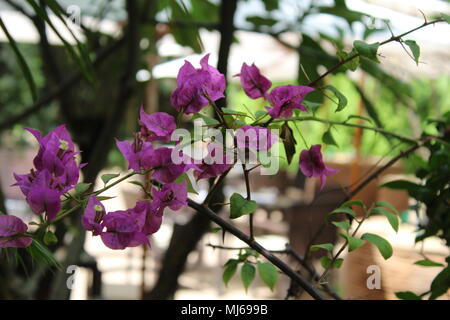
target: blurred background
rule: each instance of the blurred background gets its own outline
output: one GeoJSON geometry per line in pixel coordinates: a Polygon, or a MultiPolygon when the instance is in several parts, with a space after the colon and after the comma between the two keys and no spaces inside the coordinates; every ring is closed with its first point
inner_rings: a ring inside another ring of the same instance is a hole
{"type": "MultiPolygon", "coordinates": [[[[38,1],[0,0],[0,17],[4,27],[0,34],[0,210],[31,221],[33,216],[18,188],[12,188],[13,172],[28,172],[37,149],[33,137],[22,129],[29,126],[46,132],[65,122],[82,153],[80,161],[90,163],[83,170],[83,182],[95,182],[103,173],[126,172],[126,163],[114,144],[114,138],[127,139],[137,129],[138,109],[142,104],[147,112],[163,111],[176,115],[169,99],[179,69],[187,59],[196,66],[205,53],[210,53],[210,63],[228,76],[227,98],[219,101],[220,105],[238,110],[265,110],[263,101],[248,99],[234,75],[239,73],[242,63],[255,63],[274,84],[306,84],[337,63],[336,49],[350,50],[355,39],[371,42],[382,41],[421,25],[425,15],[430,20],[441,13],[450,13],[450,2],[442,0],[316,0],[150,0],[122,1],[82,0],[38,1]],[[19,62],[15,49],[21,52],[26,66],[19,62]]],[[[226,288],[222,281],[223,264],[238,252],[211,248],[208,244],[245,245],[228,234],[222,243],[222,236],[207,219],[187,208],[180,211],[165,213],[162,229],[154,235],[150,251],[140,247],[117,251],[111,250],[82,230],[79,212],[59,224],[57,230],[58,243],[49,247],[64,267],[59,271],[24,260],[25,268],[0,256],[0,299],[283,299],[291,283],[282,275],[273,293],[257,280],[246,293],[237,274],[226,288]]],[[[253,198],[261,205],[255,214],[256,239],[269,249],[283,250],[287,242],[303,256],[309,243],[339,242],[335,226],[328,226],[317,239],[312,239],[326,214],[335,208],[345,196],[346,187],[356,184],[408,145],[373,132],[304,120],[297,127],[311,144],[323,143],[327,166],[340,169],[340,173],[330,177],[326,188],[319,192],[316,181],[304,178],[298,171],[298,154],[302,146],[297,144],[297,154],[290,165],[282,155],[280,172],[274,176],[252,175],[253,198]],[[329,129],[334,139],[323,141],[323,133],[329,129]]],[[[436,129],[427,120],[438,118],[450,109],[450,26],[437,24],[407,35],[420,45],[421,53],[418,65],[398,42],[392,42],[380,48],[380,64],[365,59],[356,73],[340,69],[322,81],[321,85],[333,85],[348,98],[348,107],[335,114],[336,105],[318,92],[309,95],[317,117],[338,121],[350,119],[356,123],[374,125],[413,138],[436,129]]],[[[380,234],[393,244],[394,256],[386,262],[371,244],[347,255],[343,266],[331,275],[331,284],[344,297],[354,299],[394,299],[397,291],[426,291],[439,269],[422,267],[412,264],[425,254],[434,261],[443,262],[449,253],[448,247],[437,237],[415,246],[416,216],[410,208],[413,203],[406,192],[378,188],[382,183],[399,178],[414,179],[411,175],[423,162],[419,152],[386,171],[356,196],[367,204],[382,200],[391,202],[401,213],[401,228],[396,234],[383,217],[369,219],[362,229],[380,234]],[[369,265],[381,266],[382,289],[369,290],[366,285],[369,265]]],[[[107,193],[115,198],[105,202],[107,211],[130,208],[142,195],[136,186],[124,182],[107,193]]],[[[231,172],[222,191],[225,197],[245,190],[241,171],[231,172]]],[[[193,198],[200,201],[205,197],[208,186],[205,182],[193,198]]],[[[246,217],[234,221],[244,231],[247,227],[246,217]]],[[[320,271],[319,258],[322,251],[312,261],[320,271]]],[[[300,269],[288,256],[281,256],[292,265],[300,269]]],[[[302,141],[297,130],[292,130],[296,139],[302,141]]],[[[191,128],[187,117],[181,125],[191,128]]],[[[298,297],[309,298],[300,291],[298,297]]],[[[228,214],[225,206],[220,214],[228,214]]]]}

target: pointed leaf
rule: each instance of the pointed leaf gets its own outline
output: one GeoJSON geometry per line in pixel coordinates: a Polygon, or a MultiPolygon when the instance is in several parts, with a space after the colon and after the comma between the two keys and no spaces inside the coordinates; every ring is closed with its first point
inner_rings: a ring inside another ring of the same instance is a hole
{"type": "Polygon", "coordinates": [[[355,40],[353,43],[355,49],[360,55],[376,62],[380,62],[379,61],[377,57],[377,51],[381,43],[377,42],[372,44],[369,44],[363,41],[359,40],[355,40]]]}
{"type": "Polygon", "coordinates": [[[436,262],[428,259],[423,259],[425,260],[419,260],[413,263],[420,266],[429,267],[441,267],[445,266],[441,263],[436,262]]]}
{"type": "Polygon", "coordinates": [[[106,186],[109,181],[121,175],[119,174],[105,174],[101,176],[101,180],[102,180],[105,186],[106,186]]]}
{"type": "Polygon", "coordinates": [[[389,259],[392,255],[393,251],[392,247],[388,241],[381,237],[377,235],[369,233],[366,233],[360,238],[368,241],[376,246],[381,254],[384,258],[385,260],[389,259]]]}
{"type": "Polygon", "coordinates": [[[349,230],[351,226],[349,222],[347,221],[334,221],[336,222],[332,222],[332,224],[339,228],[343,229],[347,231],[349,230]]]}
{"type": "Polygon", "coordinates": [[[420,52],[420,48],[414,40],[407,40],[403,42],[410,48],[410,49],[413,55],[415,61],[417,65],[419,64],[420,52]]]}
{"type": "Polygon", "coordinates": [[[246,200],[244,197],[237,193],[235,193],[231,196],[230,201],[230,217],[231,219],[235,219],[247,214],[253,213],[256,209],[257,205],[256,201],[252,200],[246,200]]]}
{"type": "Polygon", "coordinates": [[[272,292],[278,279],[278,272],[276,268],[273,264],[268,262],[264,263],[258,262],[257,265],[258,270],[260,277],[263,281],[270,289],[272,292]]]}
{"type": "Polygon", "coordinates": [[[224,267],[225,268],[222,277],[223,281],[226,287],[228,284],[228,283],[235,273],[237,268],[238,263],[239,261],[235,259],[231,259],[229,260],[228,260],[224,267]]]}
{"type": "Polygon", "coordinates": [[[339,147],[333,136],[330,127],[330,129],[325,132],[322,137],[322,141],[324,144],[331,145],[338,147],[339,147]]]}
{"type": "Polygon", "coordinates": [[[313,245],[310,247],[310,251],[318,251],[316,250],[323,249],[332,252],[334,245],[330,243],[325,243],[323,244],[319,244],[313,245]]]}
{"type": "Polygon", "coordinates": [[[404,291],[400,292],[397,292],[395,293],[396,297],[402,300],[421,300],[421,297],[410,291],[404,291]]]}
{"type": "Polygon", "coordinates": [[[335,112],[337,112],[341,111],[347,106],[348,102],[347,98],[337,89],[333,86],[332,85],[328,85],[323,88],[332,92],[338,100],[337,104],[338,106],[335,112]]]}
{"type": "Polygon", "coordinates": [[[376,207],[371,210],[370,215],[375,214],[381,214],[385,216],[388,220],[393,229],[397,232],[398,232],[399,224],[399,219],[397,215],[392,213],[386,209],[380,207],[376,207]]]}
{"type": "Polygon", "coordinates": [[[245,262],[242,267],[241,270],[241,279],[245,289],[247,291],[248,288],[255,278],[256,270],[254,266],[246,262],[245,262]]]}
{"type": "Polygon", "coordinates": [[[350,252],[351,252],[362,246],[365,242],[364,240],[357,238],[353,237],[353,236],[341,233],[339,233],[339,235],[346,239],[348,243],[349,251],[350,252]]]}

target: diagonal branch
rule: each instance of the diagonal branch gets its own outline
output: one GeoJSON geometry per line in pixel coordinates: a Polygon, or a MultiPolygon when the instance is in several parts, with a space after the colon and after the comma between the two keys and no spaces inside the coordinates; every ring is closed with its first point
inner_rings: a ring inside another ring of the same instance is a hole
{"type": "Polygon", "coordinates": [[[188,205],[199,213],[207,216],[208,218],[228,232],[232,234],[239,239],[244,242],[250,247],[262,255],[276,266],[289,277],[303,288],[316,300],[324,300],[326,299],[318,289],[310,283],[301,275],[291,268],[284,262],[240,230],[228,222],[223,219],[211,210],[208,208],[188,198],[188,205]]]}

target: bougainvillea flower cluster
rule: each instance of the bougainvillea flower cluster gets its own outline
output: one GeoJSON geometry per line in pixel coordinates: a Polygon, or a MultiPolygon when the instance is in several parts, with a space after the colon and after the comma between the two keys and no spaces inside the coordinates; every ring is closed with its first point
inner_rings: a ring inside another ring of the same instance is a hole
{"type": "Polygon", "coordinates": [[[65,126],[61,125],[43,137],[39,131],[32,129],[26,129],[34,135],[39,144],[39,151],[33,161],[34,166],[28,174],[14,174],[16,181],[15,186],[19,186],[27,201],[34,213],[39,214],[45,213],[47,221],[52,221],[61,209],[61,196],[75,187],[79,178],[79,173],[82,166],[77,164],[75,157],[79,152],[75,151],[74,144],[65,126]]]}
{"type": "MultiPolygon", "coordinates": [[[[177,128],[175,117],[167,113],[159,112],[147,114],[141,106],[138,120],[139,130],[133,134],[133,141],[116,141],[116,145],[128,163],[128,168],[145,177],[145,183],[140,185],[145,189],[145,198],[137,202],[133,208],[107,212],[96,191],[89,193],[89,198],[82,200],[84,211],[81,224],[95,236],[99,236],[105,245],[112,249],[123,249],[145,244],[150,245],[149,236],[159,231],[166,208],[176,211],[187,205],[188,184],[186,180],[190,174],[198,180],[218,177],[233,168],[241,151],[255,155],[261,152],[269,152],[278,141],[278,135],[268,126],[274,118],[291,118],[295,109],[305,112],[309,111],[303,102],[307,94],[314,89],[299,85],[287,85],[272,87],[272,82],[262,74],[255,64],[248,65],[244,63],[239,74],[242,87],[247,96],[253,99],[262,98],[269,106],[265,107],[271,119],[265,124],[258,123],[249,124],[242,120],[234,128],[232,147],[212,139],[207,144],[207,153],[199,162],[176,148],[180,142],[178,139],[175,145],[169,144],[177,128]]],[[[14,174],[16,181],[15,186],[19,186],[33,212],[45,215],[47,223],[53,221],[61,209],[61,197],[76,186],[82,165],[78,165],[75,159],[78,153],[66,128],[63,124],[44,136],[37,130],[27,129],[39,142],[39,151],[33,161],[34,167],[26,174],[14,174]]],[[[220,116],[220,109],[215,105],[216,101],[224,97],[226,86],[225,76],[208,63],[209,54],[200,59],[200,67],[196,68],[187,60],[181,68],[177,77],[177,88],[173,91],[170,100],[177,112],[189,115],[199,113],[204,107],[212,105],[220,116]]],[[[25,247],[31,244],[33,238],[27,233],[28,227],[21,219],[13,216],[0,216],[0,247],[25,247]]],[[[299,164],[301,172],[308,177],[319,177],[321,190],[328,176],[338,171],[324,165],[320,144],[301,152],[299,164]]],[[[220,126],[230,129],[222,113],[220,126]]],[[[246,155],[244,161],[248,160],[246,155]]]]}

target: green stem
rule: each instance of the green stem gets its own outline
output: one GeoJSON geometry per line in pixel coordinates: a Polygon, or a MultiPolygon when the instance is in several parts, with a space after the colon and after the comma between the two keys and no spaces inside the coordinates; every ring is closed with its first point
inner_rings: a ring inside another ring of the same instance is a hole
{"type": "MultiPolygon", "coordinates": [[[[374,131],[382,134],[386,136],[390,136],[402,141],[413,144],[417,143],[416,139],[412,138],[392,132],[381,128],[368,126],[364,125],[330,120],[319,118],[312,116],[302,116],[300,117],[294,117],[286,119],[274,119],[273,122],[296,121],[314,121],[324,123],[331,125],[338,125],[357,128],[374,131]]],[[[254,124],[257,125],[259,124],[254,124]]]]}

